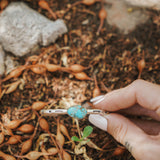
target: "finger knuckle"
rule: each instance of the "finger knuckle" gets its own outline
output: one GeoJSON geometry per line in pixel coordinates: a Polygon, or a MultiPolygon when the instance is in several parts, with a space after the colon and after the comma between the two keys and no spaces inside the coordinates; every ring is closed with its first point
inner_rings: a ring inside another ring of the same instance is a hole
{"type": "Polygon", "coordinates": [[[144,82],[144,80],[138,79],[136,80],[131,83],[131,84],[132,87],[136,87],[141,86],[144,82]]]}
{"type": "Polygon", "coordinates": [[[128,129],[128,127],[124,127],[124,125],[122,124],[120,124],[114,128],[113,129],[113,135],[117,140],[118,141],[121,143],[123,143],[125,139],[128,129]]]}

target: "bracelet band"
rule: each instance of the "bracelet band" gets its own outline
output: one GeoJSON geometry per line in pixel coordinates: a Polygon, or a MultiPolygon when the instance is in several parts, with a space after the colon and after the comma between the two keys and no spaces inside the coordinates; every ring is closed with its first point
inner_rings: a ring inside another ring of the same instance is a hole
{"type": "Polygon", "coordinates": [[[102,110],[98,109],[87,109],[79,105],[74,105],[76,106],[71,106],[70,108],[66,109],[51,109],[41,110],[41,115],[46,116],[50,116],[63,115],[67,114],[71,117],[75,118],[80,119],[84,118],[87,114],[101,114],[106,113],[102,110]]]}

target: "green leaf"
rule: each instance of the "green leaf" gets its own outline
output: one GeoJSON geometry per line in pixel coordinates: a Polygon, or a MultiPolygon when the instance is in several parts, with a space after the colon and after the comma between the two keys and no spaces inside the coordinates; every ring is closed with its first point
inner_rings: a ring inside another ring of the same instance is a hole
{"type": "Polygon", "coordinates": [[[86,126],[83,131],[83,135],[82,139],[88,137],[92,132],[93,131],[93,127],[89,126],[86,126]]]}
{"type": "Polygon", "coordinates": [[[83,141],[76,136],[72,136],[71,139],[73,141],[78,141],[76,142],[81,141],[83,141]]]}

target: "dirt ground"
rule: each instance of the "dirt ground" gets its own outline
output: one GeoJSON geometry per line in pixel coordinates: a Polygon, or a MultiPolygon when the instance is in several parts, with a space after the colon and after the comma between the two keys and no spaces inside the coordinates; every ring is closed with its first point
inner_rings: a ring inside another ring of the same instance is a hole
{"type": "MultiPolygon", "coordinates": [[[[160,25],[159,12],[151,10],[147,10],[150,17],[146,24],[138,26],[136,30],[126,35],[121,34],[114,26],[109,26],[106,21],[99,35],[96,34],[100,21],[98,15],[99,11],[101,8],[101,3],[98,2],[90,6],[86,6],[81,4],[71,9],[62,16],[63,10],[67,9],[71,3],[76,1],[63,0],[59,1],[53,0],[48,1],[48,2],[53,11],[56,12],[59,18],[63,18],[68,28],[68,33],[62,36],[53,44],[49,46],[40,48],[36,55],[41,55],[36,63],[33,59],[29,64],[41,63],[46,60],[50,63],[65,67],[76,63],[88,68],[84,72],[93,80],[79,80],[74,77],[73,74],[61,71],[51,72],[46,71],[44,74],[37,74],[27,68],[18,78],[13,78],[1,84],[2,91],[8,87],[7,85],[21,79],[22,81],[13,93],[3,95],[0,101],[1,122],[7,121],[7,119],[13,120],[18,118],[22,118],[33,113],[31,110],[17,114],[17,110],[23,108],[30,106],[37,101],[47,102],[52,100],[51,105],[48,105],[44,108],[66,108],[74,104],[83,104],[89,101],[93,96],[93,90],[95,86],[94,75],[95,75],[102,95],[106,93],[110,90],[121,88],[129,84],[138,78],[139,71],[137,65],[141,59],[145,59],[145,67],[141,75],[142,79],[155,83],[160,84],[160,76],[159,72],[160,64],[160,34],[159,29],[160,25]]],[[[98,129],[91,125],[86,117],[79,121],[80,130],[83,131],[84,127],[89,125],[93,127],[93,132],[88,138],[101,149],[100,150],[94,149],[92,146],[84,145],[87,155],[94,160],[132,160],[134,159],[129,152],[125,149],[107,133],[98,129]],[[122,150],[116,156],[115,151],[118,147],[122,150]]],[[[60,122],[66,126],[70,136],[78,136],[77,128],[74,119],[66,115],[64,116],[59,116],[60,122]]],[[[3,145],[0,150],[11,155],[19,155],[21,151],[22,143],[11,145],[3,145]]],[[[82,160],[85,159],[84,154],[75,155],[71,144],[65,136],[65,143],[63,147],[65,151],[71,155],[72,159],[82,160]]],[[[41,9],[38,5],[38,0],[33,1],[27,0],[22,0],[25,2],[32,8],[39,12],[50,19],[54,20],[52,16],[45,10],[41,9]]],[[[41,151],[41,143],[38,144],[40,135],[45,134],[44,130],[38,127],[37,132],[33,139],[33,144],[30,150],[37,150],[41,151]]],[[[57,117],[45,117],[49,124],[51,133],[57,135],[57,117]]],[[[45,149],[47,149],[54,146],[50,138],[44,137],[44,143],[45,149]]],[[[28,123],[35,126],[38,119],[36,115],[32,114],[32,118],[22,123],[28,123]]],[[[23,134],[13,129],[13,133],[23,136],[24,142],[31,134],[23,134]]],[[[24,65],[28,58],[28,56],[22,58],[14,58],[22,65],[24,65]]],[[[58,159],[58,153],[54,157],[50,155],[50,159],[58,159]]],[[[7,141],[10,136],[5,136],[5,141],[7,141]]],[[[38,159],[45,159],[43,156],[38,159]]]]}

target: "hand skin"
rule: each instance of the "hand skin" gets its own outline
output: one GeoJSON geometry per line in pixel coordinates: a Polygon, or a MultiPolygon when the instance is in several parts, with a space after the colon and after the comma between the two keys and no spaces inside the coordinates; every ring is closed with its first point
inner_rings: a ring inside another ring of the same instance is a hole
{"type": "MultiPolygon", "coordinates": [[[[96,126],[106,131],[112,135],[116,140],[122,144],[129,150],[136,160],[160,160],[160,134],[156,135],[151,135],[147,134],[140,128],[127,118],[117,113],[111,113],[103,116],[89,115],[89,121],[96,126]]],[[[120,110],[124,110],[136,104],[138,104],[146,110],[154,112],[153,117],[155,116],[159,121],[160,113],[160,85],[153,84],[149,82],[142,80],[137,80],[132,83],[126,87],[112,91],[103,96],[99,100],[93,101],[93,105],[97,108],[113,112],[120,110]]],[[[157,120],[157,122],[160,127],[160,124],[157,120]]]]}

